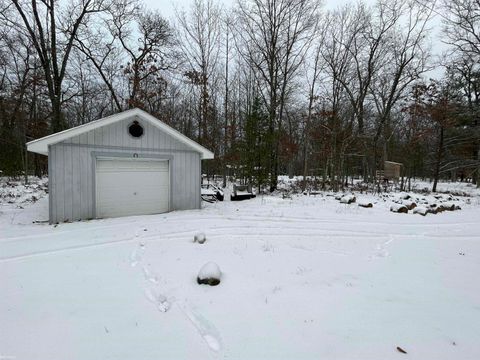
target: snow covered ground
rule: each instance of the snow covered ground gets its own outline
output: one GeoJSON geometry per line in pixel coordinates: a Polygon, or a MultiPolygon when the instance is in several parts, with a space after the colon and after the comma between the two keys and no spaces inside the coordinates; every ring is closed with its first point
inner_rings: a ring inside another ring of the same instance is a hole
{"type": "Polygon", "coordinates": [[[12,180],[5,177],[0,177],[0,204],[6,203],[15,204],[19,204],[36,202],[47,194],[48,190],[48,178],[39,178],[31,176],[29,179],[29,184],[24,185],[23,180],[12,180]]]}
{"type": "Polygon", "coordinates": [[[358,203],[342,204],[332,196],[258,197],[250,201],[206,204],[202,210],[74,223],[51,226],[46,224],[48,197],[33,204],[0,204],[0,358],[49,360],[72,359],[347,359],[480,359],[480,197],[460,198],[457,202],[463,210],[424,216],[389,212],[391,199],[356,194],[358,203]],[[218,286],[197,285],[196,279],[199,269],[211,260],[220,266],[223,278],[218,286]],[[207,236],[204,244],[194,243],[192,238],[201,231],[207,236]],[[373,208],[361,208],[356,204],[367,200],[373,202],[373,208]],[[400,353],[396,347],[404,349],[408,354],[400,353]]]}

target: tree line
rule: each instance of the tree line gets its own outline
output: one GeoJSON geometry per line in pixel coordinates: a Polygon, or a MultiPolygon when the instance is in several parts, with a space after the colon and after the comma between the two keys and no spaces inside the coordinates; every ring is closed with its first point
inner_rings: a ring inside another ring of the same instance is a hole
{"type": "Polygon", "coordinates": [[[242,178],[270,191],[277,189],[278,174],[303,175],[302,188],[312,185],[305,179],[321,179],[321,185],[338,189],[356,175],[373,184],[385,161],[401,162],[406,185],[414,177],[432,178],[434,192],[439,178],[478,183],[480,142],[478,115],[480,100],[480,4],[474,0],[379,0],[371,6],[361,1],[331,10],[323,9],[317,0],[244,0],[227,9],[214,0],[192,0],[187,8],[177,8],[173,19],[166,19],[160,12],[148,8],[139,0],[76,0],[65,2],[50,0],[0,0],[0,169],[3,175],[15,176],[46,173],[46,159],[26,152],[25,142],[134,107],[141,108],[213,151],[216,159],[204,162],[204,172],[222,176],[224,184],[228,175],[242,178]],[[442,53],[437,49],[439,42],[445,49],[442,53]]]}

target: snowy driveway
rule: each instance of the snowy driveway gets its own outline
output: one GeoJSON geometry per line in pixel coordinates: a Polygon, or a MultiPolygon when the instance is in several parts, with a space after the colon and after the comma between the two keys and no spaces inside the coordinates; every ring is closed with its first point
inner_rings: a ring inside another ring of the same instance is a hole
{"type": "Polygon", "coordinates": [[[387,204],[380,203],[369,209],[340,204],[330,197],[299,197],[290,200],[268,197],[237,203],[208,204],[204,210],[57,225],[32,224],[32,220],[44,220],[46,199],[24,210],[1,206],[0,219],[0,356],[17,359],[395,359],[479,359],[480,354],[480,209],[478,202],[459,211],[424,217],[390,213],[387,204]],[[216,287],[198,286],[195,281],[197,271],[208,261],[215,261],[223,271],[222,283],[216,287]],[[202,245],[191,242],[198,231],[206,232],[207,242],[202,245]],[[409,354],[398,353],[397,345],[409,354]]]}

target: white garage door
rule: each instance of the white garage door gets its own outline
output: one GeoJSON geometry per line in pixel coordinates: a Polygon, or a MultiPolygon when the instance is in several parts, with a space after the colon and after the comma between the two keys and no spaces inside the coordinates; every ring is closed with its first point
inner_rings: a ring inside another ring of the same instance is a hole
{"type": "Polygon", "coordinates": [[[100,218],[105,217],[113,217],[133,215],[150,214],[160,213],[169,211],[169,189],[170,185],[169,166],[168,161],[126,159],[97,159],[96,166],[96,216],[100,218]]]}

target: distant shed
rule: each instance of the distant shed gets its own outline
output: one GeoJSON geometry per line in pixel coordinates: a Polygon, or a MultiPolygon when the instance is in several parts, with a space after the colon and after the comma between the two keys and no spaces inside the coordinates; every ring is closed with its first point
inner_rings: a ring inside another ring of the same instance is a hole
{"type": "Polygon", "coordinates": [[[29,142],[27,146],[29,151],[48,156],[49,180],[49,217],[50,223],[119,216],[153,214],[177,210],[195,209],[201,207],[201,159],[213,159],[213,153],[141,109],[132,109],[29,142]]]}
{"type": "Polygon", "coordinates": [[[401,163],[393,162],[389,161],[385,161],[384,164],[384,178],[390,180],[398,181],[401,175],[401,167],[404,165],[401,163]]]}

